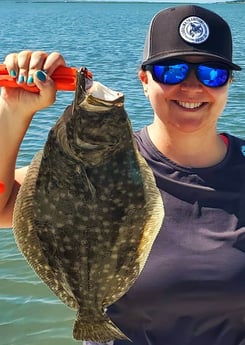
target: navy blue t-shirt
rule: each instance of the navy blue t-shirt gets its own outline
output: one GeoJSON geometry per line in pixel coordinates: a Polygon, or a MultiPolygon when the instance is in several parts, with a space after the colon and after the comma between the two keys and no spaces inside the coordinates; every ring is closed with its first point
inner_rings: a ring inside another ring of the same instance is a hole
{"type": "Polygon", "coordinates": [[[157,185],[161,192],[165,208],[165,218],[160,232],[152,248],[150,255],[140,276],[128,292],[117,302],[109,307],[108,314],[113,321],[133,342],[116,340],[110,344],[116,345],[245,345],[245,141],[228,134],[229,149],[223,161],[213,167],[205,168],[185,168],[177,165],[168,159],[157,150],[149,138],[146,128],[134,133],[139,150],[154,172],[157,185]]]}

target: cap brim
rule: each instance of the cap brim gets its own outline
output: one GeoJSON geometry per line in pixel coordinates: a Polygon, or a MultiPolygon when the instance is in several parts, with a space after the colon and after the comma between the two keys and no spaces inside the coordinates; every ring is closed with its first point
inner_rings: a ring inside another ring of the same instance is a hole
{"type": "Polygon", "coordinates": [[[151,58],[143,62],[142,61],[142,66],[143,66],[154,63],[167,60],[171,58],[179,58],[185,56],[202,56],[209,57],[213,60],[225,63],[227,65],[233,70],[238,70],[236,71],[243,69],[238,65],[231,62],[231,61],[221,57],[217,55],[211,54],[204,52],[199,52],[201,51],[196,52],[192,51],[193,52],[187,51],[189,52],[185,52],[181,51],[183,52],[175,52],[167,53],[169,54],[164,53],[164,57],[161,57],[161,55],[156,56],[153,58],[151,58]]]}

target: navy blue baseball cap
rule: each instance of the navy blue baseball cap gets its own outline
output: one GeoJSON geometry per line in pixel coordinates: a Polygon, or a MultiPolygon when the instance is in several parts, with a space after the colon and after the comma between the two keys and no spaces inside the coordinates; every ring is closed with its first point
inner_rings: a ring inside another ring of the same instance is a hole
{"type": "Polygon", "coordinates": [[[180,6],[165,9],[157,13],[153,18],[150,24],[145,43],[143,55],[142,66],[158,62],[172,58],[177,58],[181,56],[197,55],[210,57],[210,60],[222,62],[228,65],[231,70],[241,70],[241,67],[232,62],[232,37],[230,27],[224,19],[215,13],[205,8],[194,5],[182,5],[180,6]]]}

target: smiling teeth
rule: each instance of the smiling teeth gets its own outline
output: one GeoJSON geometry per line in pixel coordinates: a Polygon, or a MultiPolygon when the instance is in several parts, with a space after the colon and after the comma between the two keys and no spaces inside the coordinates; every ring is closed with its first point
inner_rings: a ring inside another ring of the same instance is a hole
{"type": "Polygon", "coordinates": [[[192,109],[198,108],[199,107],[203,104],[199,102],[200,103],[194,103],[184,102],[178,101],[177,103],[181,106],[185,108],[192,109]]]}

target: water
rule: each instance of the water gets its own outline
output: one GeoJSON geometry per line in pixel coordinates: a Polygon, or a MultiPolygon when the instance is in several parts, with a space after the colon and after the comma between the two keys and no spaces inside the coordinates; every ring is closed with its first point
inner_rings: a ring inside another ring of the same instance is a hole
{"type": "MultiPolygon", "coordinates": [[[[125,95],[125,104],[135,130],[151,122],[152,118],[152,113],[137,77],[137,72],[141,57],[143,45],[148,24],[154,13],[171,4],[146,3],[29,3],[0,2],[1,23],[0,30],[0,40],[1,44],[0,61],[2,61],[7,53],[25,49],[55,51],[60,51],[66,59],[68,65],[77,67],[84,65],[91,69],[96,79],[113,88],[122,91],[125,95]]],[[[72,329],[75,313],[60,302],[36,276],[24,260],[16,247],[11,229],[1,230],[0,255],[0,345],[73,345],[77,343],[72,338],[72,329]]],[[[56,104],[38,113],[35,117],[21,147],[18,159],[18,166],[27,165],[37,150],[43,146],[48,131],[62,112],[65,106],[72,101],[73,92],[58,92],[56,104]]],[[[235,73],[235,80],[230,89],[229,102],[218,124],[220,130],[244,137],[245,133],[245,71],[235,73]]],[[[244,67],[245,46],[244,41],[245,34],[244,5],[240,4],[210,4],[205,6],[221,14],[230,24],[234,37],[234,61],[244,67]]]]}

